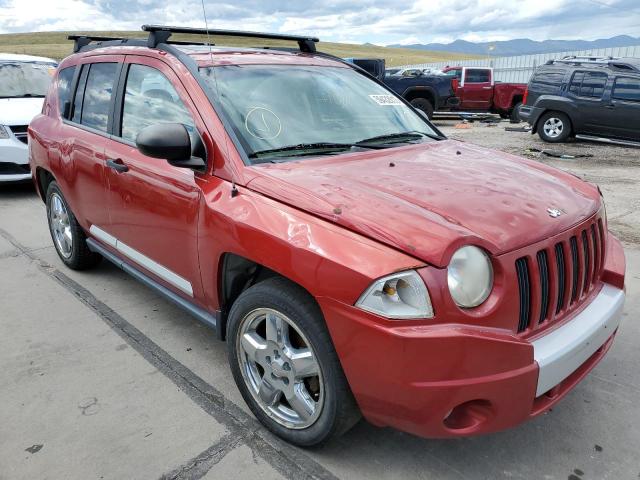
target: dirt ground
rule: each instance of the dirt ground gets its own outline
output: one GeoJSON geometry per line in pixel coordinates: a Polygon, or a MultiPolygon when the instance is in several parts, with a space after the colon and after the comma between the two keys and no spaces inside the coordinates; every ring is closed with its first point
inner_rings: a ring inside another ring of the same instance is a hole
{"type": "Polygon", "coordinates": [[[516,132],[506,131],[505,127],[520,127],[526,124],[512,125],[506,119],[496,124],[475,122],[466,124],[469,128],[456,128],[461,122],[457,120],[436,120],[436,124],[448,137],[497,149],[510,153],[537,159],[542,162],[567,171],[585,180],[599,185],[605,198],[610,229],[628,246],[640,246],[640,148],[616,146],[592,142],[577,141],[561,144],[551,144],[543,142],[539,137],[528,132],[516,132]],[[560,159],[537,153],[529,152],[529,149],[545,150],[574,156],[590,155],[586,158],[560,159]]]}

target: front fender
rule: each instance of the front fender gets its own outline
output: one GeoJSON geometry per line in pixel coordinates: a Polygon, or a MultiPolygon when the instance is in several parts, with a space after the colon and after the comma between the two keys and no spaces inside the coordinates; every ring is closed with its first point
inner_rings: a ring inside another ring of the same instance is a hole
{"type": "Polygon", "coordinates": [[[341,227],[242,187],[238,187],[238,194],[233,197],[231,183],[218,179],[207,184],[204,190],[203,211],[200,216],[198,240],[199,254],[204,291],[209,292],[206,300],[210,309],[219,309],[220,280],[216,274],[223,256],[228,253],[236,254],[262,265],[299,284],[316,297],[328,297],[352,305],[372,281],[395,271],[421,267],[424,263],[412,257],[341,227]]]}

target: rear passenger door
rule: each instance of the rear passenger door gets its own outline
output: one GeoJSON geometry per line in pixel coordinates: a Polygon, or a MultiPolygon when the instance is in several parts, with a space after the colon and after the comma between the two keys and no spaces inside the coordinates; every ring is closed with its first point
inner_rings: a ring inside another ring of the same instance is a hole
{"type": "Polygon", "coordinates": [[[573,73],[568,86],[567,97],[573,100],[575,108],[575,113],[568,112],[574,124],[574,130],[578,133],[584,133],[596,135],[610,136],[613,132],[607,120],[610,115],[610,111],[605,108],[604,94],[609,75],[603,71],[582,71],[578,70],[573,73]]]}
{"type": "MultiPolygon", "coordinates": [[[[109,192],[108,203],[111,221],[97,233],[108,241],[117,242],[118,253],[137,266],[155,280],[189,299],[201,297],[201,284],[197,245],[197,225],[202,196],[202,184],[208,180],[205,175],[190,169],[175,167],[164,160],[145,156],[137,148],[135,142],[138,133],[145,127],[159,123],[181,123],[190,131],[193,145],[206,130],[186,90],[173,70],[158,59],[140,56],[127,56],[120,81],[112,141],[106,150],[106,156],[111,165],[106,174],[109,192]]],[[[206,157],[206,152],[200,150],[195,156],[206,157]]]]}
{"type": "Polygon", "coordinates": [[[109,140],[109,133],[113,116],[112,101],[116,88],[117,82],[124,56],[89,57],[85,62],[75,66],[71,105],[66,118],[62,119],[59,150],[60,160],[58,179],[62,184],[63,191],[81,225],[88,230],[92,224],[103,224],[109,221],[107,203],[105,168],[105,148],[109,140]]]}
{"type": "Polygon", "coordinates": [[[612,88],[610,101],[606,107],[610,110],[608,121],[611,125],[613,132],[616,137],[628,139],[635,141],[640,141],[640,77],[619,76],[616,77],[612,88]]]}

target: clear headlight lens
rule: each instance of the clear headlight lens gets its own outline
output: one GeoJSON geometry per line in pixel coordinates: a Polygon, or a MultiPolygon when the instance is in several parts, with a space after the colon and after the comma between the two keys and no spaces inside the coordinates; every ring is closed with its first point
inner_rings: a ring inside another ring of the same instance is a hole
{"type": "Polygon", "coordinates": [[[5,126],[1,125],[0,126],[0,139],[5,139],[9,138],[9,132],[7,128],[5,126]]]}
{"type": "Polygon", "coordinates": [[[365,291],[355,305],[360,308],[391,319],[408,319],[433,318],[433,310],[428,291],[422,279],[416,271],[411,270],[393,274],[377,280],[365,291]]]}
{"type": "Polygon", "coordinates": [[[491,292],[493,285],[493,271],[490,259],[486,253],[480,248],[473,246],[465,246],[456,251],[453,256],[448,267],[448,285],[452,298],[458,306],[465,308],[471,308],[476,307],[483,303],[488,297],[491,292]]]}

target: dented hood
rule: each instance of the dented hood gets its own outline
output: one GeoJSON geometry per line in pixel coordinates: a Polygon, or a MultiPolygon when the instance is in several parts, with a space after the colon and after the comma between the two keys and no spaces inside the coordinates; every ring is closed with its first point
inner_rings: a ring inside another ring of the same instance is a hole
{"type": "Polygon", "coordinates": [[[452,253],[463,244],[479,245],[496,255],[525,246],[567,229],[595,213],[600,203],[597,188],[571,175],[536,162],[500,152],[452,140],[446,140],[385,150],[376,150],[277,164],[265,164],[254,167],[255,177],[246,185],[251,189],[328,220],[405,252],[430,264],[443,267],[447,265],[452,253]],[[562,215],[554,219],[548,212],[549,208],[560,210],[562,215]]]}

